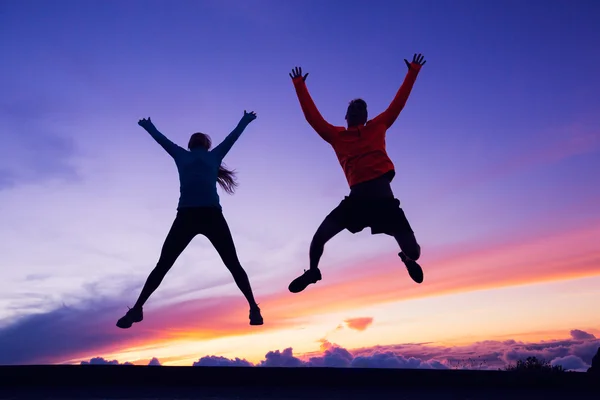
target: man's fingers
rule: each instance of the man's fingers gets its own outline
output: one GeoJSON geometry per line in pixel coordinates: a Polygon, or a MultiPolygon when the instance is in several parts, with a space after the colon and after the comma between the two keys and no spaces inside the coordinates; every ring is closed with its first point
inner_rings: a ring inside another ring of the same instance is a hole
{"type": "MultiPolygon", "coordinates": [[[[293,79],[302,76],[302,68],[300,67],[296,67],[292,69],[292,73],[290,73],[290,77],[293,79]]],[[[308,74],[309,73],[307,73],[304,78],[305,79],[308,74]]]]}
{"type": "Polygon", "coordinates": [[[306,73],[304,76],[303,80],[305,81],[307,77],[309,74],[310,73],[306,73]]]}

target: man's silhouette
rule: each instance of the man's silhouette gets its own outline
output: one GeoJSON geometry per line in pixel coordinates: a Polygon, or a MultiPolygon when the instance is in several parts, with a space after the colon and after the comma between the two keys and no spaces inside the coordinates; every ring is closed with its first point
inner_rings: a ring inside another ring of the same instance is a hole
{"type": "Polygon", "coordinates": [[[150,296],[158,287],[179,256],[198,233],[206,236],[216,249],[225,265],[231,273],[237,285],[249,303],[250,309],[250,325],[263,325],[263,320],[259,307],[255,301],[247,274],[240,264],[230,230],[223,215],[217,190],[217,182],[227,193],[232,194],[236,185],[234,173],[223,166],[222,161],[249,123],[256,119],[256,114],[252,112],[248,113],[244,112],[243,116],[234,130],[217,146],[210,151],[211,140],[208,135],[201,133],[194,133],[189,140],[188,147],[189,151],[175,144],[158,131],[150,119],[143,119],[138,122],[174,159],[179,173],[180,187],[180,196],[176,217],[166,238],[157,264],[150,274],[135,305],[115,324],[120,328],[130,328],[132,324],[143,320],[143,306],[150,296]]]}
{"type": "Polygon", "coordinates": [[[325,244],[344,229],[356,234],[369,226],[372,234],[387,234],[395,238],[401,250],[399,256],[405,265],[411,278],[418,283],[423,282],[423,270],[416,261],[420,256],[421,250],[413,231],[400,205],[399,200],[394,197],[390,184],[395,175],[395,168],[386,151],[385,140],[386,131],[392,126],[405,105],[421,67],[425,64],[423,56],[415,54],[411,63],[405,59],[408,71],[403,83],[388,108],[372,120],[368,120],[367,105],[363,99],[351,100],[345,116],[347,127],[334,126],[327,122],[321,115],[311,97],[305,83],[308,73],[302,76],[302,69],[297,67],[290,73],[302,110],[307,121],[320,136],[333,147],[350,187],[350,193],[324,220],[315,233],[310,246],[310,268],[290,283],[289,290],[294,293],[302,292],[309,284],[313,284],[322,279],[318,264],[323,253],[325,244]]]}

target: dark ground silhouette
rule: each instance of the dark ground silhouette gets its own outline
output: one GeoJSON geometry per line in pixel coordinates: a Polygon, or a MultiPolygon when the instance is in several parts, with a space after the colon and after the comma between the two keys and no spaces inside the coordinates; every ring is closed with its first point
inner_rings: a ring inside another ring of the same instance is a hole
{"type": "Polygon", "coordinates": [[[592,361],[591,366],[588,370],[588,373],[593,373],[594,375],[598,375],[599,377],[598,379],[600,380],[600,347],[599,347],[596,354],[593,358],[592,361]]]}
{"type": "Polygon", "coordinates": [[[247,398],[280,400],[309,398],[313,400],[320,399],[376,400],[389,399],[401,400],[450,399],[472,400],[519,399],[550,399],[593,398],[600,388],[600,382],[595,374],[570,372],[548,372],[532,371],[526,372],[451,370],[314,368],[190,367],[121,366],[112,365],[59,365],[55,366],[24,366],[10,367],[0,366],[0,399],[12,398],[63,399],[72,398],[103,399],[207,399],[218,400],[247,398]]]}

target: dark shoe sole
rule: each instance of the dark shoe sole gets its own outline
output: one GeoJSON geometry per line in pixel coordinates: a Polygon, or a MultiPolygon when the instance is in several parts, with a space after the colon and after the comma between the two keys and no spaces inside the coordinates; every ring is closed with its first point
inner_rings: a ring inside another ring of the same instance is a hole
{"type": "Polygon", "coordinates": [[[406,267],[409,275],[413,281],[419,284],[423,282],[424,278],[424,274],[422,268],[416,261],[409,259],[401,252],[399,255],[406,267]]]}
{"type": "Polygon", "coordinates": [[[300,279],[302,278],[300,277],[299,277],[292,281],[288,287],[288,290],[292,293],[299,293],[305,290],[309,285],[314,284],[315,284],[323,278],[319,278],[313,281],[309,281],[306,285],[302,285],[296,286],[294,289],[295,282],[300,279]]]}
{"type": "Polygon", "coordinates": [[[117,321],[116,326],[119,328],[123,329],[127,329],[131,328],[134,323],[138,323],[142,321],[143,321],[143,316],[141,319],[137,320],[131,320],[131,323],[127,324],[121,323],[121,320],[117,321]]]}
{"type": "Polygon", "coordinates": [[[116,326],[119,328],[124,329],[128,329],[132,327],[133,323],[125,325],[126,324],[119,324],[119,322],[117,322],[116,326]]]}

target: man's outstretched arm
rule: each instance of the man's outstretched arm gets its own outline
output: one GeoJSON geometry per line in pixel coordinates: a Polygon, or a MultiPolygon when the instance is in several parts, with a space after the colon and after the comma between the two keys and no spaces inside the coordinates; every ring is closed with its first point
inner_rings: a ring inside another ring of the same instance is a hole
{"type": "Polygon", "coordinates": [[[185,151],[184,149],[174,143],[170,140],[157,129],[152,122],[150,118],[145,119],[140,119],[137,124],[144,128],[155,140],[159,144],[175,159],[177,153],[181,151],[185,151]]]}
{"type": "Polygon", "coordinates": [[[393,124],[395,122],[406,103],[410,94],[419,72],[421,68],[425,63],[422,55],[415,54],[411,63],[409,63],[406,59],[404,60],[408,68],[408,71],[402,84],[388,108],[373,120],[374,123],[383,123],[388,130],[393,124]]]}
{"type": "Polygon", "coordinates": [[[236,127],[221,143],[210,151],[217,156],[221,161],[225,157],[235,143],[239,138],[249,123],[256,119],[256,115],[253,111],[248,114],[245,110],[243,116],[236,127]]]}
{"type": "Polygon", "coordinates": [[[325,120],[319,112],[306,87],[305,80],[309,73],[306,73],[303,78],[301,68],[296,67],[290,74],[304,115],[307,121],[311,126],[325,141],[330,142],[333,135],[337,132],[336,128],[325,120]]]}

